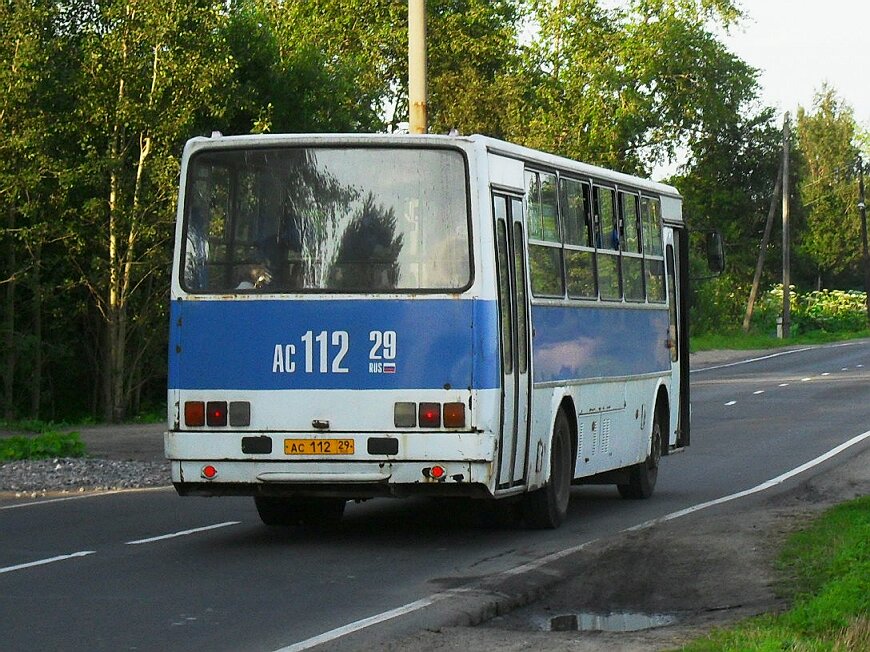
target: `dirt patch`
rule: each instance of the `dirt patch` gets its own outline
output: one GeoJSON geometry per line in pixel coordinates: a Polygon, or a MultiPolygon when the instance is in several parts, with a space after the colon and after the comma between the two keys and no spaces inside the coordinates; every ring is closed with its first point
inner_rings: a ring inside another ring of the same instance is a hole
{"type": "Polygon", "coordinates": [[[424,632],[382,648],[396,652],[424,649],[441,652],[497,649],[501,652],[540,650],[566,652],[610,650],[643,651],[673,648],[712,629],[748,616],[783,610],[788,606],[777,590],[781,580],[774,569],[774,561],[786,536],[832,505],[870,493],[870,447],[833,469],[809,479],[794,489],[768,497],[743,499],[634,532],[626,533],[599,541],[576,555],[570,577],[552,588],[541,600],[476,627],[454,627],[424,632]],[[674,616],[675,624],[640,631],[622,632],[543,631],[554,617],[586,613],[625,613],[674,616]]]}

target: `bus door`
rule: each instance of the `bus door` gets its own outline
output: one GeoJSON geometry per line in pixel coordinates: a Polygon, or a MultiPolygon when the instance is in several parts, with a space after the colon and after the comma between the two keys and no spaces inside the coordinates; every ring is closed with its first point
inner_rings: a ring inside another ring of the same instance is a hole
{"type": "Polygon", "coordinates": [[[530,323],[524,245],[523,204],[521,198],[493,193],[495,225],[501,342],[502,406],[497,486],[502,489],[524,484],[529,443],[530,361],[529,331],[530,323]]]}
{"type": "Polygon", "coordinates": [[[669,445],[683,446],[688,444],[688,433],[683,433],[683,427],[687,425],[683,408],[688,403],[688,369],[687,336],[683,314],[683,300],[681,283],[683,271],[679,263],[684,234],[676,229],[665,229],[665,260],[667,279],[667,295],[669,318],[669,329],[667,342],[671,357],[670,404],[670,431],[667,436],[669,445]]]}

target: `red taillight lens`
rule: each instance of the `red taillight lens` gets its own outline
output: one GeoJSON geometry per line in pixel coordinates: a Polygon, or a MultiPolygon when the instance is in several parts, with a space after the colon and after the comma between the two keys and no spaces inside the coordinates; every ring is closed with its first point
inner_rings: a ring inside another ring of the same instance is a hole
{"type": "Polygon", "coordinates": [[[455,403],[445,403],[443,416],[445,428],[461,428],[465,427],[465,404],[457,402],[455,403]]]}
{"type": "Polygon", "coordinates": [[[224,401],[210,401],[207,403],[206,422],[209,427],[222,427],[227,425],[227,403],[224,401]]]}
{"type": "Polygon", "coordinates": [[[189,401],[184,404],[185,425],[189,427],[200,427],[205,425],[205,404],[201,401],[189,401]]]}
{"type": "Polygon", "coordinates": [[[441,426],[441,405],[438,403],[420,403],[419,406],[418,419],[420,427],[429,428],[437,428],[441,426]]]}

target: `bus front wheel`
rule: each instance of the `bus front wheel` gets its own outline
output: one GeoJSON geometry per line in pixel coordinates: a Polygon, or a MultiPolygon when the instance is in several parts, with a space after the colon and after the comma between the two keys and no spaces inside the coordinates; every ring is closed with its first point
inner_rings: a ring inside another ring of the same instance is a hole
{"type": "Polygon", "coordinates": [[[538,529],[553,529],[559,527],[564,521],[567,514],[573,470],[572,449],[570,427],[565,413],[560,410],[555,421],[550,456],[550,478],[545,486],[525,496],[523,506],[524,516],[528,526],[538,529]]]}
{"type": "Polygon", "coordinates": [[[259,515],[263,523],[269,526],[284,527],[300,525],[329,526],[337,524],[343,515],[346,503],[345,499],[335,498],[317,498],[313,497],[299,498],[291,498],[256,496],[254,500],[259,515]]]}
{"type": "Polygon", "coordinates": [[[629,474],[629,482],[625,484],[618,484],[617,488],[621,497],[629,499],[645,499],[652,496],[656,483],[662,448],[662,434],[661,417],[657,416],[653,423],[649,455],[644,461],[631,468],[629,474]]]}

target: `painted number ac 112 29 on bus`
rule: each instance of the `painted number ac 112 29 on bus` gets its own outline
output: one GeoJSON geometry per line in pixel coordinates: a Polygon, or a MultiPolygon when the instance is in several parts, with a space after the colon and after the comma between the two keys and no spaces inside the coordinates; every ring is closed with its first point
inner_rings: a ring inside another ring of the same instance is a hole
{"type": "MultiPolygon", "coordinates": [[[[322,331],[316,334],[312,331],[307,331],[298,339],[298,343],[290,344],[281,343],[275,344],[272,365],[272,373],[294,373],[298,371],[306,373],[349,373],[350,369],[344,364],[350,347],[350,337],[348,331],[322,331]],[[297,366],[297,350],[304,365],[297,366]]],[[[368,360],[368,373],[395,373],[396,362],[386,362],[396,360],[396,347],[397,337],[395,331],[370,331],[368,339],[371,344],[368,360]]]]}
{"type": "Polygon", "coordinates": [[[263,522],[274,526],[335,521],[349,500],[416,494],[521,501],[525,521],[532,527],[558,527],[566,517],[572,483],[612,483],[627,499],[651,496],[663,456],[690,443],[686,307],[687,239],[679,194],[674,188],[485,137],[316,134],[195,138],[187,143],[183,157],[171,292],[167,451],[175,487],[181,495],[252,495],[263,522]]]}

